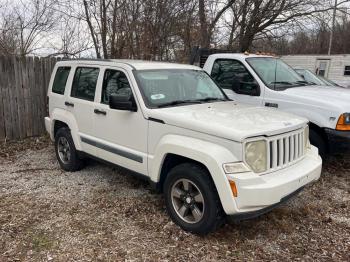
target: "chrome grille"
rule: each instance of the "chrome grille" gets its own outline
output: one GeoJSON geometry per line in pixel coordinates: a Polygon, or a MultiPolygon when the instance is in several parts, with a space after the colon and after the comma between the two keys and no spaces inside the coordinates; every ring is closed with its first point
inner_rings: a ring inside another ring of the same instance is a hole
{"type": "Polygon", "coordinates": [[[305,153],[304,128],[303,130],[299,130],[289,133],[269,138],[268,139],[268,162],[267,160],[268,166],[267,171],[273,171],[287,166],[303,157],[305,153]]]}

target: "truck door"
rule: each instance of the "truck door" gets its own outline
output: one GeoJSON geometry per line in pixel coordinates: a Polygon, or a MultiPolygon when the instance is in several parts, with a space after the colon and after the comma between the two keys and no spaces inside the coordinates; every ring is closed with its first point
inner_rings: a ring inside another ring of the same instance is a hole
{"type": "Polygon", "coordinates": [[[225,92],[229,97],[235,101],[254,105],[261,106],[263,102],[263,93],[258,83],[254,78],[247,68],[240,61],[233,59],[216,59],[214,62],[211,73],[211,76],[216,82],[225,92]]]}

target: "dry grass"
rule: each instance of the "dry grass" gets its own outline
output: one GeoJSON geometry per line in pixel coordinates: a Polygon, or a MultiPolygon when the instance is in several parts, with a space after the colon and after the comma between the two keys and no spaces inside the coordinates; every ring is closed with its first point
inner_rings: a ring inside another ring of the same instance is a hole
{"type": "Polygon", "coordinates": [[[56,162],[53,149],[46,138],[42,138],[0,146],[0,261],[26,260],[45,261],[65,261],[69,260],[100,261],[134,260],[157,261],[186,261],[263,260],[323,260],[350,261],[350,161],[343,157],[331,158],[325,164],[322,178],[315,184],[308,187],[296,198],[266,215],[253,220],[227,225],[218,231],[206,237],[200,237],[186,233],[173,224],[167,215],[162,197],[153,193],[147,184],[130,176],[125,172],[92,162],[84,170],[74,173],[63,172],[56,162]]]}

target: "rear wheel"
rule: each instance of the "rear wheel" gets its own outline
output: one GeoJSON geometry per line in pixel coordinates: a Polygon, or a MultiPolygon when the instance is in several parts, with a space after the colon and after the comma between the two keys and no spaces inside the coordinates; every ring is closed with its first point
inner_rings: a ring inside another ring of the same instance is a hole
{"type": "Polygon", "coordinates": [[[69,128],[63,127],[58,130],[55,136],[55,148],[56,156],[61,167],[63,169],[66,171],[70,171],[72,172],[80,170],[83,166],[83,160],[79,158],[78,154],[73,141],[69,128]]]}
{"type": "Polygon", "coordinates": [[[323,158],[326,156],[327,150],[327,145],[325,139],[317,132],[311,129],[310,130],[310,143],[316,147],[318,148],[320,156],[323,158]]]}
{"type": "Polygon", "coordinates": [[[184,163],[173,168],[169,173],[164,184],[164,190],[166,205],[169,214],[173,221],[183,229],[190,232],[203,235],[204,234],[208,234],[224,224],[225,216],[223,209],[214,184],[207,170],[199,165],[191,163],[184,163]]]}

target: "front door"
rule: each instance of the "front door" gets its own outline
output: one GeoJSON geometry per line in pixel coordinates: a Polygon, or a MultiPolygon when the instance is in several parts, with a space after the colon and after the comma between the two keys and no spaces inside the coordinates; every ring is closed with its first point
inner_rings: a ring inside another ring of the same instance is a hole
{"type": "Polygon", "coordinates": [[[94,117],[97,152],[98,157],[105,160],[142,174],[147,174],[147,138],[148,122],[144,117],[140,108],[135,112],[112,109],[109,106],[109,96],[112,94],[122,94],[131,93],[135,94],[132,89],[131,82],[127,72],[120,68],[114,67],[103,69],[103,79],[97,92],[98,96],[98,102],[94,109],[94,117]]]}
{"type": "Polygon", "coordinates": [[[218,59],[214,62],[212,71],[211,76],[215,81],[225,92],[231,99],[238,102],[261,106],[263,102],[263,95],[260,89],[259,85],[252,75],[248,70],[240,61],[233,59],[218,59]]]}

